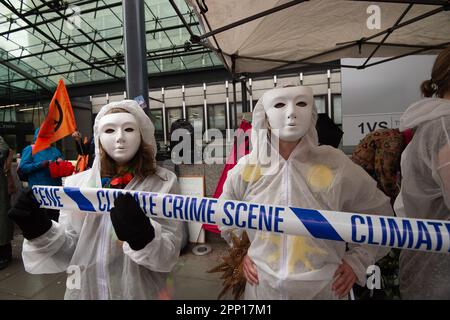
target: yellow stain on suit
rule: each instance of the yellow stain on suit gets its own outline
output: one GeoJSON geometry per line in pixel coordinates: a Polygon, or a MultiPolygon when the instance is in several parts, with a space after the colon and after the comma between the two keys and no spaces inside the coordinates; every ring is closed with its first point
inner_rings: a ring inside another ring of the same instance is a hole
{"type": "Polygon", "coordinates": [[[331,185],[334,179],[334,175],[332,170],[326,166],[321,164],[317,164],[312,166],[308,171],[307,178],[307,182],[310,187],[315,191],[320,191],[328,189],[331,185]]]}
{"type": "Polygon", "coordinates": [[[309,259],[315,255],[325,255],[328,253],[326,251],[314,245],[314,244],[310,238],[299,236],[288,236],[289,246],[288,248],[290,248],[288,256],[288,272],[291,273],[296,269],[294,269],[298,262],[300,262],[310,271],[315,270],[313,265],[309,259]]]}
{"type": "Polygon", "coordinates": [[[241,172],[242,179],[246,182],[254,182],[258,181],[261,177],[261,169],[259,165],[246,165],[241,172]]]}
{"type": "MultiPolygon", "coordinates": [[[[287,240],[288,242],[288,246],[289,251],[287,257],[288,269],[288,273],[294,272],[296,266],[299,262],[303,264],[309,271],[315,270],[313,265],[309,259],[315,255],[327,255],[326,251],[314,245],[314,244],[310,238],[299,236],[288,236],[287,240]]],[[[275,248],[272,254],[268,255],[266,259],[267,263],[273,263],[281,258],[281,236],[268,233],[259,233],[259,239],[268,241],[273,244],[275,248]]]]}

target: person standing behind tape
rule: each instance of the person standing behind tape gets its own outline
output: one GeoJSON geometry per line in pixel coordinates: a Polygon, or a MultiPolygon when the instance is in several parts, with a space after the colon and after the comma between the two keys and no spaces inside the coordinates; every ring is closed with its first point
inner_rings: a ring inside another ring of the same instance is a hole
{"type": "MultiPolygon", "coordinates": [[[[54,147],[49,147],[38,152],[34,156],[32,153],[33,143],[23,149],[20,163],[18,167],[18,172],[20,179],[27,182],[30,188],[35,185],[62,186],[62,178],[52,178],[50,172],[49,166],[52,161],[59,161],[63,160],[63,156],[58,148],[54,147]]],[[[59,217],[59,213],[57,210],[47,209],[46,214],[53,220],[58,221],[59,217]]],[[[39,127],[35,131],[33,142],[36,142],[39,132],[39,127]]]]}
{"type": "MultiPolygon", "coordinates": [[[[344,153],[330,146],[318,146],[318,138],[315,126],[317,115],[311,88],[294,86],[273,89],[265,93],[258,102],[253,112],[251,141],[253,149],[250,154],[240,159],[238,163],[228,174],[221,198],[259,203],[317,209],[353,212],[368,214],[392,215],[389,199],[378,189],[375,181],[361,168],[352,162],[344,153]],[[270,152],[276,156],[269,159],[263,157],[270,152]],[[268,129],[271,135],[266,134],[268,129]]],[[[317,239],[306,237],[247,230],[251,242],[247,255],[243,260],[243,271],[247,281],[244,295],[246,299],[345,299],[356,281],[359,285],[365,285],[367,267],[386,254],[389,249],[373,246],[349,244],[348,252],[344,242],[317,239]]],[[[243,229],[221,228],[223,238],[230,241],[230,231],[238,235],[243,229]]]]}
{"type": "Polygon", "coordinates": [[[72,135],[72,138],[74,138],[78,156],[77,157],[76,173],[81,172],[86,170],[92,167],[93,162],[95,155],[95,151],[94,140],[92,136],[89,140],[85,136],[82,142],[82,136],[79,131],[75,131],[72,135]]]}
{"type": "Polygon", "coordinates": [[[12,250],[11,241],[13,238],[14,227],[11,220],[7,216],[10,205],[11,188],[9,181],[8,182],[11,172],[12,151],[4,139],[0,135],[0,270],[6,268],[10,263],[12,259],[12,250]]]}
{"type": "MultiPolygon", "coordinates": [[[[50,174],[49,167],[50,162],[53,161],[62,160],[63,157],[59,149],[55,147],[50,147],[38,152],[34,155],[32,155],[32,150],[33,144],[23,148],[22,155],[18,170],[21,172],[21,176],[26,178],[30,188],[35,185],[61,186],[62,184],[61,178],[52,178],[50,174]]],[[[38,136],[40,130],[38,127],[35,131],[33,142],[35,142],[38,136]]]]}
{"type": "MultiPolygon", "coordinates": [[[[446,48],[438,55],[432,69],[431,79],[423,82],[421,86],[421,92],[425,98],[411,105],[402,115],[400,121],[400,131],[411,129],[415,131],[413,138],[402,154],[401,163],[402,183],[400,193],[394,205],[397,216],[426,219],[450,220],[450,48],[446,48]]],[[[399,281],[401,297],[405,299],[450,299],[450,254],[445,254],[403,250],[400,255],[399,266],[399,281]]]]}
{"type": "Polygon", "coordinates": [[[405,137],[400,133],[398,129],[379,129],[366,135],[360,142],[353,151],[351,157],[352,161],[360,166],[377,181],[378,186],[391,200],[392,204],[399,193],[400,185],[399,173],[400,169],[400,156],[407,144],[405,137]]]}
{"type": "MultiPolygon", "coordinates": [[[[51,222],[43,216],[29,191],[23,194],[14,208],[10,210],[9,216],[23,229],[25,238],[22,255],[26,271],[35,274],[63,272],[67,270],[79,277],[66,290],[65,299],[159,299],[166,291],[166,276],[176,264],[182,243],[185,238],[183,222],[155,218],[149,219],[131,194],[117,196],[110,213],[87,213],[80,211],[61,211],[60,223],[51,222]]],[[[156,165],[155,157],[156,147],[153,124],[137,102],[132,100],[126,100],[119,102],[113,102],[103,107],[97,115],[94,126],[94,134],[96,153],[92,169],[66,178],[65,186],[76,187],[98,187],[169,193],[178,193],[178,184],[175,174],[156,165]]]]}

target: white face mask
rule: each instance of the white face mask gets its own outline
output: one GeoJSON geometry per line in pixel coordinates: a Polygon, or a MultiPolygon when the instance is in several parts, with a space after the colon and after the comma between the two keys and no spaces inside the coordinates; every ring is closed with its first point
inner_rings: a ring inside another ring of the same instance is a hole
{"type": "Polygon", "coordinates": [[[109,114],[102,117],[99,122],[99,139],[104,151],[116,162],[121,165],[125,164],[133,158],[139,148],[141,141],[141,136],[139,127],[137,121],[133,115],[129,113],[112,113],[114,114],[109,114]]]}
{"type": "Polygon", "coordinates": [[[313,93],[311,88],[305,87],[289,87],[285,88],[274,89],[264,94],[263,103],[265,111],[267,115],[270,126],[274,135],[278,137],[281,141],[295,142],[301,139],[308,131],[311,125],[313,102],[313,93]]]}

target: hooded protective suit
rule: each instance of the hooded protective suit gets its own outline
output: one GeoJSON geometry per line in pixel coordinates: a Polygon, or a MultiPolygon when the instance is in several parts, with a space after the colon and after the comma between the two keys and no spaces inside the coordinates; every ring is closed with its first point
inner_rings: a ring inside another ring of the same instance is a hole
{"type": "MultiPolygon", "coordinates": [[[[41,165],[42,161],[55,161],[59,158],[64,159],[61,153],[56,147],[50,147],[43,150],[37,153],[33,157],[32,152],[32,146],[30,145],[23,149],[20,163],[19,168],[24,174],[28,176],[28,183],[29,187],[36,185],[40,185],[61,186],[62,184],[61,178],[52,178],[48,167],[44,168],[41,165]]],[[[36,129],[33,142],[33,144],[36,140],[40,129],[36,129]]]]}
{"type": "MultiPolygon", "coordinates": [[[[176,263],[182,243],[186,237],[184,223],[171,220],[151,219],[155,234],[155,238],[142,249],[137,251],[132,250],[127,242],[121,242],[116,237],[109,213],[103,214],[74,211],[69,212],[61,210],[60,223],[53,222],[51,229],[41,236],[30,241],[25,240],[22,254],[26,271],[37,274],[62,272],[67,270],[75,277],[77,273],[81,275],[79,284],[74,278],[71,285],[66,290],[65,299],[157,299],[162,290],[166,289],[166,277],[176,263]]],[[[140,128],[142,140],[156,149],[153,125],[149,118],[134,100],[109,103],[101,109],[96,118],[94,126],[94,134],[96,154],[92,169],[67,178],[64,186],[83,187],[101,187],[99,145],[99,120],[112,108],[122,108],[134,115],[140,128]]],[[[125,189],[145,191],[155,191],[165,193],[178,193],[178,186],[176,177],[172,172],[157,166],[156,173],[143,179],[136,176],[126,185],[125,189]]]]}
{"type": "MultiPolygon", "coordinates": [[[[397,215],[423,219],[429,219],[450,220],[450,100],[435,98],[429,98],[416,102],[405,111],[400,120],[400,130],[415,129],[414,137],[403,152],[401,161],[402,183],[401,189],[394,206],[397,215]]],[[[450,255],[445,254],[403,250],[400,255],[399,279],[401,296],[405,299],[450,299],[450,255]]]]}
{"type": "MultiPolygon", "coordinates": [[[[267,91],[258,102],[253,112],[252,129],[252,143],[253,149],[250,154],[240,159],[237,165],[229,172],[221,198],[269,204],[328,210],[355,212],[370,214],[392,215],[389,199],[378,189],[376,183],[363,169],[356,165],[341,151],[329,146],[319,146],[315,125],[318,116],[315,107],[312,108],[312,115],[308,130],[286,161],[282,156],[273,157],[269,167],[264,169],[262,165],[264,159],[261,155],[267,147],[278,156],[278,152],[273,139],[269,141],[266,134],[259,129],[268,129],[267,116],[264,105],[267,91]]],[[[343,259],[351,266],[357,277],[357,283],[365,285],[367,267],[386,254],[389,249],[373,246],[349,245],[350,250],[346,252],[346,243],[288,235],[278,235],[259,231],[247,230],[251,242],[248,255],[256,265],[259,281],[258,285],[246,284],[245,299],[338,299],[331,289],[334,273],[343,259]]],[[[222,228],[222,236],[227,239],[230,231],[240,233],[237,229],[222,228]]],[[[310,101],[313,105],[312,91],[310,101]]]]}

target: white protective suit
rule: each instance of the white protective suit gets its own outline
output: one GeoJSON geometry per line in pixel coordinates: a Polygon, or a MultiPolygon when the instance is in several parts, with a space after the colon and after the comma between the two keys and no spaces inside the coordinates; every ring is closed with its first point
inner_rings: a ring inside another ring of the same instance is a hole
{"type": "MultiPolygon", "coordinates": [[[[405,111],[400,120],[400,130],[415,129],[413,138],[404,151],[401,160],[402,186],[394,206],[397,215],[423,219],[429,219],[450,220],[450,100],[435,98],[427,98],[413,104],[405,111]]],[[[403,299],[450,299],[450,255],[443,253],[431,253],[407,250],[403,250],[400,255],[400,264],[399,268],[400,292],[403,299]]]]}
{"type": "MultiPolygon", "coordinates": [[[[269,169],[262,175],[259,167],[251,164],[256,158],[259,164],[260,155],[255,150],[255,145],[262,151],[266,145],[277,154],[273,142],[268,142],[267,135],[263,134],[258,138],[258,129],[268,129],[268,123],[264,106],[267,91],[258,102],[253,112],[252,129],[252,143],[253,149],[250,154],[240,159],[238,163],[228,174],[221,198],[259,203],[281,205],[317,209],[343,211],[371,214],[392,215],[389,199],[377,188],[377,184],[363,169],[356,165],[341,151],[329,146],[318,146],[318,139],[315,125],[317,118],[317,111],[313,106],[310,126],[306,134],[297,145],[287,160],[280,156],[276,162],[272,161],[269,169]]],[[[343,259],[351,266],[357,276],[357,283],[365,287],[367,267],[386,254],[389,249],[375,246],[357,245],[349,245],[350,250],[346,252],[346,244],[341,242],[288,235],[280,235],[259,231],[247,230],[251,243],[248,254],[257,267],[259,285],[246,284],[245,299],[339,299],[332,291],[333,275],[343,259]]],[[[243,230],[222,228],[222,235],[228,242],[230,230],[238,234],[243,230]]]]}
{"type": "MultiPolygon", "coordinates": [[[[160,292],[166,288],[166,277],[176,263],[182,243],[186,236],[184,222],[152,218],[151,222],[155,230],[155,238],[142,249],[138,251],[133,251],[127,243],[118,240],[111,222],[110,213],[86,213],[78,211],[67,211],[61,210],[59,223],[53,222],[51,229],[41,236],[30,241],[24,240],[22,255],[26,271],[35,274],[64,272],[67,268],[74,277],[77,270],[81,270],[81,282],[79,288],[75,288],[77,283],[74,278],[71,286],[66,289],[65,299],[158,299],[160,292]]],[[[156,148],[153,123],[135,101],[126,100],[108,104],[101,109],[96,118],[94,128],[96,155],[92,169],[67,178],[64,186],[81,187],[100,187],[99,121],[111,108],[122,108],[134,115],[139,125],[143,141],[156,148]]],[[[125,189],[145,191],[155,191],[165,193],[178,193],[179,190],[175,174],[158,166],[155,174],[142,179],[136,177],[131,180],[125,189]]]]}

